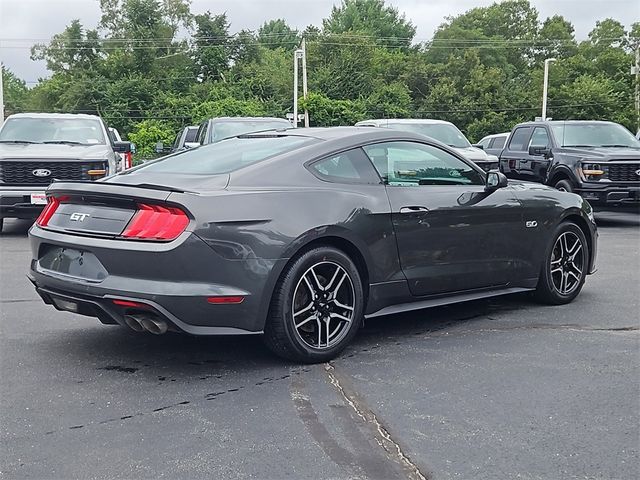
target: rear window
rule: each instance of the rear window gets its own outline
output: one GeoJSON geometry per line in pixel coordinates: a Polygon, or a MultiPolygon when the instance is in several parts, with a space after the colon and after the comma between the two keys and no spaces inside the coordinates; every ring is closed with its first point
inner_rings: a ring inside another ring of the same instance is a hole
{"type": "Polygon", "coordinates": [[[252,137],[248,136],[229,139],[224,141],[177,153],[143,165],[140,169],[148,172],[184,174],[203,174],[212,175],[228,173],[265,160],[274,156],[292,151],[318,141],[309,137],[287,136],[252,137]]]}
{"type": "Polygon", "coordinates": [[[282,120],[275,119],[273,120],[253,120],[233,121],[215,122],[213,140],[215,142],[228,138],[248,133],[276,129],[286,129],[291,127],[291,124],[286,120],[282,119],[282,120]]]}

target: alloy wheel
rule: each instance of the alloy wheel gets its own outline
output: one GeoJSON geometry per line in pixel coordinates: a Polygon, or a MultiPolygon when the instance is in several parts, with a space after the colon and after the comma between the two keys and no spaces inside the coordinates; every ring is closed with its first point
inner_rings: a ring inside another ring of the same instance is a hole
{"type": "Polygon", "coordinates": [[[578,235],[571,231],[565,231],[559,236],[554,245],[552,252],[550,263],[550,272],[553,285],[557,292],[563,295],[568,295],[578,288],[581,283],[585,266],[585,256],[582,241],[578,235]]]}
{"type": "Polygon", "coordinates": [[[292,306],[292,316],[296,333],[305,344],[312,348],[326,350],[339,343],[348,332],[350,324],[353,320],[356,300],[352,279],[344,268],[335,262],[321,261],[308,268],[299,280],[294,291],[292,306]]]}

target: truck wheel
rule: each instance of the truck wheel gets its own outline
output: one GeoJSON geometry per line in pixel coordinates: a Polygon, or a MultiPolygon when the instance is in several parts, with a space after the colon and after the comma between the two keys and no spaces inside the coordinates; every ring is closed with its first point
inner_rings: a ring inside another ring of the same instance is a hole
{"type": "Polygon", "coordinates": [[[570,192],[569,193],[573,192],[573,187],[570,181],[565,179],[561,179],[555,183],[554,188],[560,191],[570,192]]]}

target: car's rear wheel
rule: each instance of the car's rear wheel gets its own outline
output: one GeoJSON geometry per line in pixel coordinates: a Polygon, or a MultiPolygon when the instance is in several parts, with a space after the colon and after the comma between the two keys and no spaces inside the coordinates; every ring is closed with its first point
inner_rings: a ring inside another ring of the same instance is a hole
{"type": "Polygon", "coordinates": [[[317,247],[302,254],[285,270],[274,292],[264,335],[265,343],[276,354],[288,359],[309,363],[324,362],[336,357],[352,339],[360,326],[364,307],[363,287],[358,270],[353,261],[343,252],[332,247],[317,247]]]}
{"type": "Polygon", "coordinates": [[[580,293],[586,278],[589,258],[587,241],[583,232],[575,223],[567,222],[559,225],[556,229],[552,241],[547,249],[536,291],[536,297],[543,302],[556,305],[569,303],[580,293]]]}

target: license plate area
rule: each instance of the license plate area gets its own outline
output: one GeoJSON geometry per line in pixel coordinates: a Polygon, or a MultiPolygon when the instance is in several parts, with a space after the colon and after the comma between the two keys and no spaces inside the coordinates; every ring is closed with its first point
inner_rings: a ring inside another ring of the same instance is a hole
{"type": "Polygon", "coordinates": [[[46,194],[43,192],[36,192],[30,194],[30,203],[33,205],[45,205],[47,202],[46,194]]]}
{"type": "Polygon", "coordinates": [[[96,282],[102,281],[108,276],[108,272],[95,255],[90,252],[77,249],[44,244],[41,248],[38,263],[40,269],[50,272],[96,282]]]}

